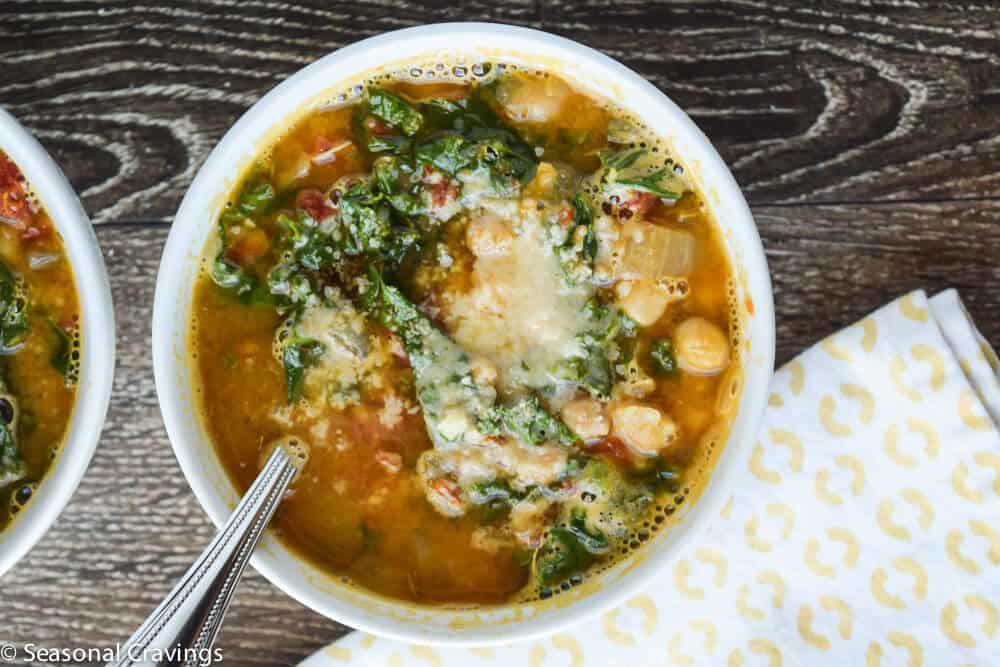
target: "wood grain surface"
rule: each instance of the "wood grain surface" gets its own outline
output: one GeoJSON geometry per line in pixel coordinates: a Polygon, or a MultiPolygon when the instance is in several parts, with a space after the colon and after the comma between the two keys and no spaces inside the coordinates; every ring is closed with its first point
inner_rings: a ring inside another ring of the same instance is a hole
{"type": "MultiPolygon", "coordinates": [[[[169,221],[195,171],[228,127],[267,90],[300,67],[345,44],[387,30],[434,21],[491,20],[542,28],[586,43],[638,70],[678,102],[712,138],[749,196],[763,237],[775,284],[779,363],[908,289],[958,287],[987,338],[1000,344],[1000,29],[1000,2],[850,1],[708,1],[615,3],[481,2],[418,4],[403,0],[356,3],[217,0],[161,3],[7,0],[0,4],[0,103],[36,133],[70,177],[99,229],[116,301],[119,359],[111,409],[100,447],[81,487],[52,530],[0,583],[0,640],[60,647],[100,647],[128,637],[214,533],[176,466],[157,407],[150,356],[150,319],[155,276],[169,221]]],[[[219,640],[229,664],[293,664],[348,630],[293,602],[255,573],[248,574],[219,640]]]]}

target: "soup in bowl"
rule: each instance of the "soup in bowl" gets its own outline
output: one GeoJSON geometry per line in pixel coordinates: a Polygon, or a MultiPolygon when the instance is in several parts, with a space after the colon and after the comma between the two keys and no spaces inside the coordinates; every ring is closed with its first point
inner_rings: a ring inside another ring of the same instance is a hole
{"type": "Polygon", "coordinates": [[[717,503],[733,452],[753,437],[773,359],[771,297],[759,240],[738,189],[706,140],[665,97],[626,69],[579,45],[532,31],[494,26],[452,25],[402,31],[361,43],[321,60],[277,88],[236,125],[205,164],[182,205],[163,256],[154,317],[154,362],[167,427],[188,479],[216,522],[253,480],[274,441],[293,436],[307,459],[254,564],[290,593],[337,620],[379,633],[422,641],[497,642],[549,630],[618,601],[673,554],[717,503]]]}
{"type": "Polygon", "coordinates": [[[109,401],[114,365],[114,328],[109,285],[100,252],[90,224],[69,183],[39,143],[11,116],[0,108],[0,575],[22,557],[50,526],[69,499],[86,470],[98,440],[109,401]]]}

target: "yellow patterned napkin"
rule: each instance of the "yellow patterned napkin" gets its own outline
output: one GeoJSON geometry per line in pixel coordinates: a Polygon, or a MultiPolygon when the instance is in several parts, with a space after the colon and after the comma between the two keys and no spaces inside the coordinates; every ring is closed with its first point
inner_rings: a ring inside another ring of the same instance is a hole
{"type": "Polygon", "coordinates": [[[637,595],[603,617],[544,639],[488,649],[418,647],[353,633],[303,663],[309,667],[434,665],[438,667],[664,665],[810,665],[925,666],[1000,665],[1000,434],[1000,387],[996,355],[972,324],[954,289],[928,300],[924,292],[912,292],[808,350],[776,373],[760,438],[747,457],[747,475],[697,547],[683,554],[645,594],[637,595]]]}

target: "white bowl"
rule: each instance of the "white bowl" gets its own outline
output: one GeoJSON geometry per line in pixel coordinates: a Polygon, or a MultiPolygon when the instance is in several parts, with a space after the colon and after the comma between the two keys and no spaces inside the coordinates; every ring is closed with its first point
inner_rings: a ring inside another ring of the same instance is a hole
{"type": "Polygon", "coordinates": [[[462,60],[468,65],[484,61],[527,62],[555,71],[580,86],[622,103],[672,144],[721,226],[737,276],[738,304],[750,303],[744,324],[744,390],[729,441],[700,500],[684,507],[686,515],[671,529],[660,534],[634,556],[571,591],[537,603],[465,610],[417,606],[383,598],[335,580],[296,556],[269,534],[252,561],[255,568],[286,593],[331,619],[380,635],[420,643],[483,645],[542,635],[610,608],[662,570],[720,508],[731,486],[738,459],[756,436],[773,367],[774,327],[770,281],[761,242],[747,204],[732,176],[707,139],[677,106],[639,75],[598,52],[571,41],[534,30],[492,24],[456,23],[405,29],[362,41],[322,58],[274,88],[230,129],[196,176],[177,213],[161,261],[154,306],[153,349],[156,386],[167,430],[180,465],[199,500],[217,526],[224,522],[239,498],[205,434],[195,403],[191,371],[187,363],[192,290],[203,251],[228,194],[243,170],[281,129],[330,100],[332,95],[386,68],[462,60]]]}
{"type": "Polygon", "coordinates": [[[30,501],[0,535],[0,576],[13,566],[44,534],[68,502],[87,469],[99,439],[110,399],[115,362],[115,337],[114,314],[109,283],[101,252],[91,224],[70,183],[39,142],[8,113],[0,107],[0,147],[20,169],[63,239],[66,254],[72,266],[81,310],[81,332],[82,358],[76,402],[66,435],[56,458],[30,501]]]}

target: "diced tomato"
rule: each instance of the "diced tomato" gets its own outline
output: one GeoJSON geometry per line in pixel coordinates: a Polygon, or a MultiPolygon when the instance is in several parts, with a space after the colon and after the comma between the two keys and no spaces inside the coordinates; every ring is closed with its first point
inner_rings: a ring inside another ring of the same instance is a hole
{"type": "Polygon", "coordinates": [[[603,454],[621,464],[626,464],[632,461],[634,456],[625,443],[615,438],[605,438],[598,443],[590,447],[589,451],[596,454],[603,454]]]}
{"type": "Polygon", "coordinates": [[[629,211],[629,214],[622,217],[630,217],[633,215],[641,217],[647,213],[658,201],[658,197],[652,193],[636,191],[634,196],[622,204],[621,208],[629,211]]]}
{"type": "Polygon", "coordinates": [[[268,238],[265,232],[258,228],[252,228],[243,231],[228,248],[226,254],[228,258],[239,265],[244,267],[252,265],[266,254],[270,246],[268,238]]]}
{"type": "Polygon", "coordinates": [[[323,135],[317,135],[313,141],[313,148],[312,152],[314,155],[323,153],[331,149],[334,145],[328,138],[323,135]]]}
{"type": "Polygon", "coordinates": [[[458,197],[458,189],[449,181],[443,181],[433,185],[430,188],[432,204],[436,207],[441,207],[458,197]]]}
{"type": "Polygon", "coordinates": [[[364,126],[372,135],[383,135],[392,134],[393,131],[391,127],[380,119],[374,116],[368,116],[364,121],[364,126]]]}
{"type": "Polygon", "coordinates": [[[0,216],[8,221],[23,225],[30,224],[34,216],[30,209],[28,200],[23,188],[23,178],[19,169],[4,153],[0,152],[0,216]]]}
{"type": "Polygon", "coordinates": [[[334,209],[324,195],[317,190],[307,189],[298,193],[296,200],[296,206],[317,222],[322,221],[334,214],[334,209]]]}
{"type": "Polygon", "coordinates": [[[561,210],[559,214],[559,223],[564,229],[569,227],[575,219],[575,211],[570,207],[566,207],[561,210]]]}
{"type": "Polygon", "coordinates": [[[29,226],[22,231],[19,237],[22,242],[29,243],[37,239],[49,236],[51,232],[51,228],[40,220],[36,220],[29,226]]]}

